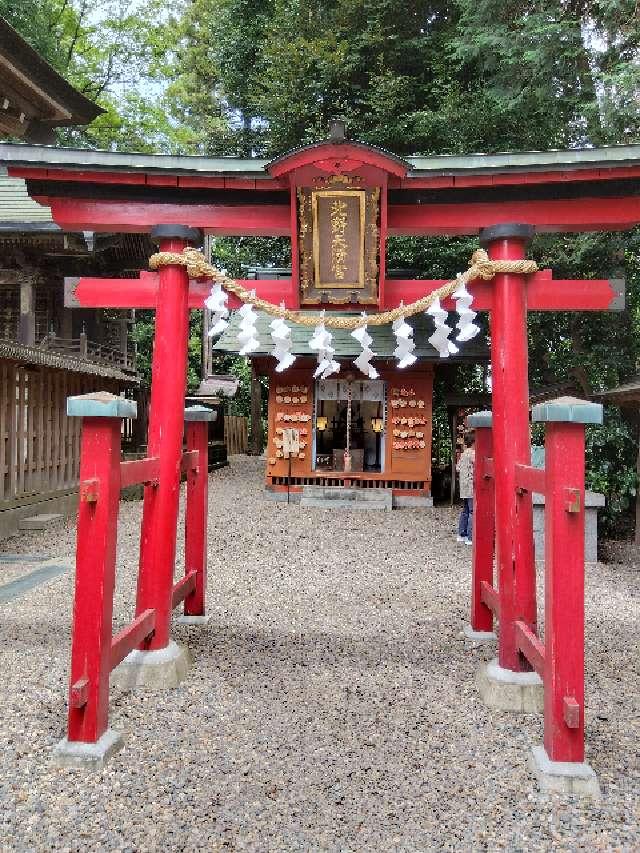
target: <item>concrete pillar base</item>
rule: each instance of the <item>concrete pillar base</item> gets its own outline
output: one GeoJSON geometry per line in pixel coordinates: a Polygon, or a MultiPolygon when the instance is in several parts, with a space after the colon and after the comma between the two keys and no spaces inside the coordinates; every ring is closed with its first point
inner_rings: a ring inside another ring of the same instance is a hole
{"type": "Polygon", "coordinates": [[[496,634],[494,632],[484,631],[476,631],[469,625],[465,625],[462,634],[464,638],[478,644],[483,643],[492,643],[496,642],[497,638],[496,634]]]}
{"type": "Polygon", "coordinates": [[[177,624],[186,625],[199,626],[207,624],[211,621],[211,615],[207,614],[203,615],[182,615],[174,619],[177,624]]]}
{"type": "Polygon", "coordinates": [[[497,659],[493,659],[488,663],[482,665],[477,676],[477,683],[480,695],[483,701],[487,706],[500,710],[524,713],[542,713],[544,709],[544,690],[542,681],[536,672],[515,672],[504,669],[499,666],[497,659]]]}
{"type": "Polygon", "coordinates": [[[111,756],[122,748],[124,741],[120,734],[111,729],[107,730],[96,743],[69,741],[66,737],[54,747],[53,756],[54,765],[60,767],[69,767],[94,771],[98,771],[102,769],[111,756]]]}
{"type": "Polygon", "coordinates": [[[552,761],[543,746],[537,746],[532,748],[529,760],[530,766],[536,777],[541,791],[570,794],[598,801],[601,795],[598,779],[593,769],[587,763],[552,761]]]}
{"type": "Polygon", "coordinates": [[[192,659],[187,648],[170,641],[167,647],[153,651],[133,650],[111,674],[111,684],[126,690],[145,688],[163,689],[176,687],[185,677],[192,659]]]}

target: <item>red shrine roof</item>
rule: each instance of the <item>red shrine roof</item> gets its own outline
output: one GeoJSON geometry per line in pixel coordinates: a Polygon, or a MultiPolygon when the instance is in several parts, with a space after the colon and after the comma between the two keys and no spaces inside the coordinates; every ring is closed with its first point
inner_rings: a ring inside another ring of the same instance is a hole
{"type": "Polygon", "coordinates": [[[30,197],[52,209],[54,220],[67,230],[147,231],[160,222],[178,222],[221,235],[291,235],[291,195],[292,187],[311,183],[314,175],[367,175],[368,185],[385,185],[386,233],[390,235],[476,234],[480,228],[502,222],[527,222],[541,232],[626,229],[640,223],[640,145],[534,152],[400,157],[373,146],[335,138],[292,151],[275,159],[163,155],[60,148],[38,145],[0,144],[0,159],[12,177],[25,178],[30,197]]]}
{"type": "Polygon", "coordinates": [[[272,160],[260,158],[213,157],[197,155],[142,154],[133,152],[114,152],[102,150],[63,148],[45,145],[31,145],[23,143],[0,143],[0,163],[10,167],[40,167],[50,169],[162,173],[180,175],[203,175],[245,177],[257,180],[268,180],[273,172],[281,173],[281,166],[301,154],[319,149],[323,146],[349,145],[367,152],[375,152],[390,162],[406,167],[406,179],[410,181],[427,177],[463,177],[536,172],[572,172],[634,168],[634,174],[640,175],[640,144],[577,149],[489,154],[478,153],[466,155],[420,155],[403,158],[378,148],[351,141],[342,143],[323,142],[295,150],[272,160]]]}

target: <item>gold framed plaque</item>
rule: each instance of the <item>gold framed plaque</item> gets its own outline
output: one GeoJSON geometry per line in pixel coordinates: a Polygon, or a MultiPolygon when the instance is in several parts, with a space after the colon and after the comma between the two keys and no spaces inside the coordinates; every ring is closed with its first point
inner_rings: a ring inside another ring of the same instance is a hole
{"type": "Polygon", "coordinates": [[[300,283],[302,304],[367,304],[376,303],[378,298],[378,257],[379,237],[378,222],[379,188],[358,186],[338,180],[343,176],[336,176],[331,184],[327,180],[319,187],[298,189],[300,283]]]}
{"type": "Polygon", "coordinates": [[[315,286],[319,289],[362,289],[364,284],[365,212],[365,194],[363,190],[314,190],[311,195],[313,231],[313,257],[315,286]]]}

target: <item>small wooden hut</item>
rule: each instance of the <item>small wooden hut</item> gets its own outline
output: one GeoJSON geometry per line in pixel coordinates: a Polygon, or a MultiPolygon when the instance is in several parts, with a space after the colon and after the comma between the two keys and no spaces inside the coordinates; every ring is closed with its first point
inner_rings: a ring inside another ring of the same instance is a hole
{"type": "MultiPolygon", "coordinates": [[[[256,332],[261,346],[250,356],[256,373],[267,376],[269,382],[266,487],[271,493],[301,491],[305,485],[347,485],[367,489],[391,489],[395,506],[432,504],[431,475],[432,400],[434,374],[439,356],[427,341],[431,331],[430,320],[423,315],[416,315],[408,320],[414,329],[416,363],[408,369],[399,369],[393,355],[396,342],[390,326],[371,326],[372,348],[377,355],[374,363],[380,378],[371,380],[359,373],[352,362],[360,354],[360,346],[347,330],[334,330],[332,345],[341,364],[340,375],[324,380],[314,380],[317,363],[307,346],[314,329],[304,326],[292,326],[293,353],[298,357],[292,367],[280,374],[275,372],[268,317],[260,313],[256,332]],[[287,426],[299,429],[301,439],[300,450],[293,459],[286,458],[282,450],[282,435],[287,426]],[[351,457],[351,471],[345,471],[343,459],[348,445],[351,457]]],[[[482,362],[488,359],[486,341],[475,339],[448,361],[482,362]]],[[[234,314],[228,327],[213,349],[218,352],[238,352],[239,316],[234,314]]]]}

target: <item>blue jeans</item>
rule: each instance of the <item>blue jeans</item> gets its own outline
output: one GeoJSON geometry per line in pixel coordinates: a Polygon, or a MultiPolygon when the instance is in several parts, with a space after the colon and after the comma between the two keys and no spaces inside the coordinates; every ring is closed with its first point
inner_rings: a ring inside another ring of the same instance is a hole
{"type": "Polygon", "coordinates": [[[460,515],[458,530],[460,536],[472,540],[473,520],[473,498],[465,498],[463,501],[463,508],[460,515]]]}

